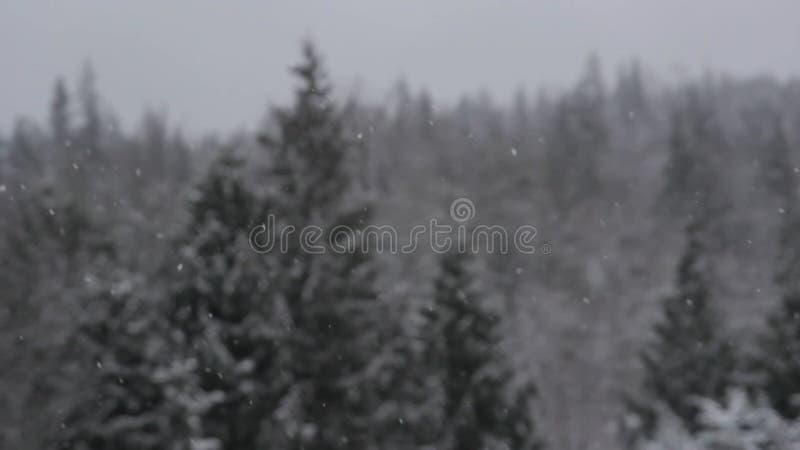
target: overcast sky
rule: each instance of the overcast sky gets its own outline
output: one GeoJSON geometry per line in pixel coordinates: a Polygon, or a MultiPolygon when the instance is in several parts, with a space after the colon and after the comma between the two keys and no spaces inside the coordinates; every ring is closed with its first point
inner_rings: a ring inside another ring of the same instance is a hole
{"type": "Polygon", "coordinates": [[[297,59],[299,41],[305,36],[313,37],[324,54],[336,85],[346,91],[358,87],[367,97],[380,98],[402,76],[413,88],[428,87],[436,99],[453,100],[458,94],[486,89],[504,102],[519,85],[532,90],[541,85],[558,87],[575,80],[590,51],[598,54],[607,69],[634,56],[664,79],[683,72],[696,73],[706,68],[741,75],[773,74],[783,78],[800,74],[800,0],[571,0],[491,0],[477,1],[458,0],[220,1],[0,1],[0,133],[7,134],[15,116],[22,114],[44,119],[52,80],[61,73],[74,82],[82,61],[90,58],[98,75],[98,85],[106,101],[119,113],[127,127],[137,125],[139,114],[149,105],[166,109],[170,117],[191,131],[226,130],[239,126],[252,126],[262,117],[267,105],[286,100],[291,82],[285,68],[297,59]]]}

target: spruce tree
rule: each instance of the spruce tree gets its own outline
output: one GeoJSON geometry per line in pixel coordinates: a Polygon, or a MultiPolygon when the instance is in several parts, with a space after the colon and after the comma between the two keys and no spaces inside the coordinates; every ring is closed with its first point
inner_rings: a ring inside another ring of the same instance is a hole
{"type": "Polygon", "coordinates": [[[800,415],[800,408],[797,401],[800,396],[800,383],[797,378],[800,373],[800,360],[797,356],[800,352],[800,296],[799,294],[785,294],[779,309],[771,314],[767,322],[768,331],[761,339],[762,354],[758,356],[757,365],[764,376],[763,387],[775,409],[785,417],[793,419],[800,415]]]}
{"type": "Polygon", "coordinates": [[[180,426],[183,413],[179,405],[170,399],[159,374],[168,350],[164,319],[151,297],[159,291],[148,277],[128,273],[126,277],[121,274],[97,282],[83,293],[87,305],[82,312],[77,331],[70,342],[75,351],[72,357],[92,370],[83,369],[87,380],[74,402],[66,409],[62,423],[62,430],[58,438],[59,448],[80,449],[94,449],[147,450],[188,448],[180,446],[185,427],[180,426]]]}
{"type": "Polygon", "coordinates": [[[286,438],[281,447],[292,449],[359,449],[377,445],[379,431],[374,414],[377,386],[373,371],[386,327],[377,322],[387,320],[379,314],[381,306],[374,291],[375,265],[372,257],[359,245],[351,245],[365,225],[369,212],[369,206],[354,168],[359,149],[344,131],[341,113],[330,98],[330,90],[318,55],[310,43],[303,47],[303,61],[292,70],[300,82],[292,107],[275,110],[277,134],[261,138],[273,162],[266,180],[272,188],[265,189],[262,217],[273,213],[278,225],[292,225],[299,229],[307,225],[318,226],[327,233],[342,225],[352,232],[352,236],[333,243],[325,236],[316,243],[322,252],[311,251],[302,247],[297,239],[292,239],[286,252],[274,252],[264,257],[277,260],[273,283],[287,309],[290,323],[281,368],[290,380],[280,408],[281,426],[286,438]]]}
{"type": "Polygon", "coordinates": [[[479,278],[478,261],[471,254],[452,252],[443,256],[440,263],[440,273],[436,281],[433,305],[424,311],[426,323],[423,333],[427,342],[424,366],[433,373],[441,391],[440,421],[433,435],[436,448],[460,450],[495,448],[534,449],[542,447],[534,426],[531,404],[536,392],[532,383],[514,387],[513,373],[499,346],[501,323],[479,278]]]}
{"type": "Polygon", "coordinates": [[[255,449],[265,446],[262,430],[267,428],[275,397],[274,387],[280,384],[275,368],[280,315],[276,313],[266,271],[258,256],[249,246],[247,238],[253,225],[256,208],[255,197],[244,184],[243,161],[226,151],[212,166],[192,205],[188,241],[184,244],[176,271],[177,279],[169,298],[167,315],[170,332],[170,356],[162,370],[162,378],[171,400],[182,407],[184,423],[190,439],[220,448],[255,449]]]}
{"type": "Polygon", "coordinates": [[[704,225],[715,231],[709,233],[709,242],[705,243],[710,251],[731,238],[723,226],[726,212],[731,209],[723,183],[725,179],[720,176],[720,170],[727,165],[729,156],[725,154],[727,143],[717,112],[713,109],[710,88],[703,90],[693,86],[680,93],[670,111],[668,145],[669,156],[664,175],[665,183],[660,194],[659,207],[664,214],[682,219],[690,216],[711,218],[716,216],[713,222],[709,221],[704,225]]]}
{"type": "Polygon", "coordinates": [[[30,122],[24,119],[18,119],[15,123],[8,152],[5,157],[10,167],[13,171],[8,181],[12,181],[16,183],[24,190],[31,184],[31,180],[36,180],[42,177],[45,171],[47,158],[42,149],[39,132],[37,128],[30,122]]]}
{"type": "Polygon", "coordinates": [[[618,74],[615,96],[618,103],[618,112],[623,120],[627,122],[635,121],[641,123],[651,118],[651,111],[647,96],[645,78],[639,61],[633,60],[632,62],[621,67],[618,74]]]}
{"type": "Polygon", "coordinates": [[[53,90],[50,108],[49,118],[52,137],[57,149],[70,144],[67,141],[71,134],[70,113],[69,109],[70,105],[68,93],[63,79],[59,78],[55,83],[53,90]]]}
{"type": "Polygon", "coordinates": [[[793,171],[791,154],[792,150],[782,126],[782,117],[777,113],[768,109],[763,109],[760,114],[761,120],[760,128],[755,133],[760,140],[756,148],[760,155],[760,180],[763,184],[768,195],[776,200],[779,208],[786,210],[790,209],[797,198],[797,188],[796,175],[793,171]]]}
{"type": "Polygon", "coordinates": [[[82,121],[79,133],[80,138],[79,143],[82,152],[95,153],[99,151],[98,146],[102,133],[103,121],[100,108],[100,99],[96,87],[96,78],[94,70],[90,63],[86,62],[83,66],[78,83],[77,90],[77,99],[79,104],[80,114],[82,121]]]}
{"type": "Polygon", "coordinates": [[[106,287],[92,290],[95,301],[86,310],[75,343],[96,368],[91,392],[68,411],[63,441],[65,448],[114,449],[253,449],[265,447],[271,413],[275,406],[273,387],[281,384],[274,370],[278,315],[274,312],[263,267],[247,241],[255,209],[254,197],[244,185],[243,161],[226,151],[213,163],[206,178],[200,183],[190,209],[190,222],[184,235],[175,242],[178,257],[138,275],[130,274],[108,282],[106,287]]]}
{"type": "MultiPolygon", "coordinates": [[[[641,358],[644,369],[644,385],[645,397],[639,404],[643,410],[652,412],[653,407],[663,405],[682,420],[687,429],[694,432],[699,429],[697,398],[722,399],[732,380],[732,373],[736,366],[733,350],[720,327],[723,318],[715,310],[709,287],[709,268],[705,258],[703,242],[704,228],[701,220],[693,219],[687,228],[688,245],[677,267],[676,292],[664,299],[662,305],[663,319],[654,326],[655,340],[648,345],[641,358]]],[[[645,424],[647,428],[655,424],[645,424]]]]}
{"type": "Polygon", "coordinates": [[[70,407],[76,402],[81,402],[81,389],[87,389],[95,364],[87,364],[85,347],[77,342],[82,334],[80,320],[85,312],[94,313],[88,293],[100,287],[114,252],[112,247],[84,208],[47,183],[40,183],[16,193],[14,205],[6,218],[12,227],[4,231],[0,244],[2,274],[0,282],[4,287],[3,307],[7,309],[3,321],[4,340],[15,350],[3,349],[4,378],[17,379],[16,387],[7,400],[20,422],[15,427],[23,440],[34,446],[54,445],[62,439],[59,424],[69,422],[70,407]]]}
{"type": "Polygon", "coordinates": [[[154,111],[147,111],[144,115],[142,121],[142,134],[144,139],[142,153],[140,156],[142,167],[155,179],[161,181],[166,173],[166,161],[169,156],[168,151],[173,149],[168,148],[168,134],[166,118],[164,114],[154,111]]]}
{"type": "Polygon", "coordinates": [[[548,124],[548,147],[544,159],[546,169],[545,180],[552,194],[555,208],[563,213],[567,213],[575,207],[598,195],[602,187],[597,164],[609,143],[609,133],[606,115],[606,101],[605,88],[597,58],[593,57],[588,60],[585,72],[574,89],[557,104],[548,124]]]}
{"type": "Polygon", "coordinates": [[[787,152],[782,138],[772,138],[772,142],[782,142],[776,161],[783,161],[783,167],[779,164],[772,164],[771,179],[776,181],[772,186],[781,203],[785,208],[780,228],[779,249],[779,257],[777,265],[776,282],[779,288],[780,304],[768,317],[766,330],[759,341],[761,351],[755,362],[756,369],[763,377],[763,388],[777,411],[786,418],[794,419],[800,416],[800,210],[792,205],[797,204],[797,183],[794,177],[789,174],[787,152]]]}

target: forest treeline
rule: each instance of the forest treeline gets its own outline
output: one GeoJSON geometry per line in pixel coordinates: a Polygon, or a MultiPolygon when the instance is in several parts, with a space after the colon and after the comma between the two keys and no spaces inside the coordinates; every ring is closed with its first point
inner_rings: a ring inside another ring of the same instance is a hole
{"type": "Polygon", "coordinates": [[[590,59],[578,83],[560,93],[517,94],[511,105],[499,105],[483,93],[442,107],[427,92],[413,93],[401,82],[382,104],[335,96],[315,48],[305,44],[300,64],[291,69],[298,82],[291,105],[271,109],[259,131],[207,137],[186,136],[158,112],[146,112],[137,130],[126,132],[96,90],[93,72],[87,67],[72,90],[61,78],[54,84],[47,123],[22,118],[0,142],[0,444],[3,448],[138,449],[619,449],[793,449],[800,443],[800,212],[796,206],[800,173],[800,81],[744,80],[715,75],[669,84],[657,82],[635,62],[620,67],[612,83],[605,80],[598,59],[590,59]],[[448,207],[455,198],[471,198],[478,212],[470,225],[535,226],[552,253],[518,254],[419,251],[409,255],[362,251],[310,254],[295,242],[281,252],[256,253],[247,241],[250,231],[271,214],[283,225],[347,226],[356,231],[376,222],[402,229],[448,217],[448,207]]]}

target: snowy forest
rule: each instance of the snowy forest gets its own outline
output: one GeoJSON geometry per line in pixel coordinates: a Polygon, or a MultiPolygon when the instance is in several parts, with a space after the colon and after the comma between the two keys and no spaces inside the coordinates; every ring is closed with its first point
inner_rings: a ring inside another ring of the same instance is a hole
{"type": "Polygon", "coordinates": [[[306,42],[290,70],[296,87],[290,102],[268,109],[258,129],[189,136],[156,109],[125,128],[96,86],[97,76],[89,63],[75,79],[55,78],[45,120],[20,117],[0,141],[0,449],[226,450],[269,449],[604,450],[788,450],[800,448],[800,126],[800,80],[735,77],[713,72],[679,81],[661,81],[637,61],[610,68],[591,56],[578,82],[562,90],[520,91],[508,105],[480,93],[446,104],[402,81],[380,102],[346,94],[331,82],[323,47],[306,42]],[[536,226],[537,253],[436,251],[423,245],[408,254],[368,251],[310,253],[292,242],[282,251],[258,252],[251,248],[250,231],[271,215],[284,224],[361,229],[375,223],[406,230],[434,219],[453,223],[447,209],[456,198],[469,198],[476,207],[471,225],[536,226]]]}

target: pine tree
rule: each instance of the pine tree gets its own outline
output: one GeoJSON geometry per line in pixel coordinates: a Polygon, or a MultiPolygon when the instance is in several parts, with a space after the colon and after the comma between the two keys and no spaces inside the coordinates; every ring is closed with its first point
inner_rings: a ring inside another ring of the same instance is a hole
{"type": "Polygon", "coordinates": [[[162,373],[175,403],[181,404],[190,438],[197,442],[213,443],[221,448],[254,449],[264,445],[262,432],[275,405],[275,386],[280,384],[275,368],[280,315],[276,313],[267,273],[258,256],[249,246],[247,240],[256,210],[255,196],[244,186],[243,161],[226,152],[212,166],[191,208],[190,238],[182,250],[183,259],[178,266],[179,279],[169,300],[169,325],[172,330],[172,360],[162,373]]]}
{"type": "Polygon", "coordinates": [[[143,151],[141,155],[141,166],[151,175],[156,179],[160,181],[164,176],[166,170],[167,148],[167,123],[164,115],[155,111],[147,111],[142,119],[143,151]]]}
{"type": "Polygon", "coordinates": [[[29,121],[22,119],[18,119],[15,123],[13,132],[11,138],[11,144],[6,157],[13,171],[11,178],[23,187],[31,184],[31,180],[35,180],[42,176],[45,170],[46,162],[46,156],[42,150],[39,132],[37,128],[29,121]]]}
{"type": "Polygon", "coordinates": [[[606,106],[605,89],[597,57],[592,57],[588,62],[584,74],[573,91],[557,104],[548,125],[548,147],[544,163],[547,169],[546,181],[552,193],[556,208],[563,212],[568,212],[574,207],[597,195],[601,187],[598,169],[598,162],[608,145],[609,133],[605,112],[606,106]]]}
{"type": "Polygon", "coordinates": [[[273,385],[280,385],[274,369],[278,317],[273,310],[263,266],[246,242],[255,208],[254,197],[243,185],[242,161],[227,151],[213,163],[190,208],[190,222],[186,233],[176,244],[180,258],[141,273],[119,275],[92,291],[95,299],[86,310],[75,343],[96,368],[91,392],[68,411],[63,441],[65,447],[97,449],[155,449],[224,448],[253,449],[265,446],[262,431],[267,427],[274,404],[273,385]]]}
{"type": "Polygon", "coordinates": [[[476,268],[477,260],[470,254],[453,252],[443,256],[440,263],[441,272],[436,280],[433,305],[425,311],[426,323],[423,333],[427,340],[424,367],[433,373],[441,391],[441,407],[439,427],[433,434],[437,448],[462,450],[492,448],[535,449],[542,447],[534,426],[531,404],[536,392],[532,382],[519,387],[513,387],[513,373],[499,347],[499,317],[489,303],[490,299],[480,282],[476,268]]]}
{"type": "MultiPolygon", "coordinates": [[[[775,188],[783,205],[787,205],[782,218],[779,243],[779,259],[777,265],[776,282],[779,288],[781,299],[780,305],[768,318],[766,330],[760,340],[761,351],[755,362],[756,369],[764,376],[763,387],[776,410],[785,417],[794,419],[800,416],[800,210],[792,205],[797,204],[797,181],[787,172],[787,168],[775,165],[769,173],[774,174],[771,178],[778,182],[775,188]]],[[[784,162],[789,163],[784,155],[784,162]]]]}
{"type": "Polygon", "coordinates": [[[647,121],[651,116],[651,112],[649,107],[644,77],[641,66],[638,60],[634,60],[620,68],[617,81],[615,96],[618,102],[617,109],[622,119],[626,122],[636,121],[641,124],[643,121],[647,121]]]}
{"type": "MultiPolygon", "coordinates": [[[[72,358],[91,369],[77,376],[84,376],[83,389],[65,411],[61,432],[58,438],[59,448],[80,449],[113,449],[128,450],[183,449],[180,438],[186,434],[185,427],[181,422],[183,411],[170,397],[164,386],[162,369],[169,354],[166,322],[153,298],[158,295],[161,284],[153,284],[153,277],[122,271],[95,282],[91,288],[82,293],[86,303],[75,334],[69,342],[74,350],[72,358]]],[[[74,370],[69,376],[76,377],[74,370]]]]}
{"type": "Polygon", "coordinates": [[[192,159],[191,150],[184,137],[182,132],[178,129],[173,132],[170,141],[170,157],[168,166],[171,177],[178,186],[185,184],[191,177],[192,171],[192,159]]]}
{"type": "Polygon", "coordinates": [[[89,153],[99,152],[98,146],[102,131],[102,119],[101,115],[99,95],[96,88],[96,78],[94,70],[90,63],[86,62],[83,66],[77,88],[77,99],[79,103],[82,121],[81,127],[79,133],[81,150],[85,153],[88,148],[89,153]]]}
{"type": "Polygon", "coordinates": [[[681,217],[719,214],[724,205],[724,199],[720,194],[718,168],[725,166],[720,156],[724,145],[724,135],[708,99],[708,93],[699,91],[696,87],[691,87],[682,92],[676,104],[671,110],[669,126],[669,159],[665,172],[666,182],[661,195],[662,206],[671,214],[676,214],[681,217]]]}
{"type": "MultiPolygon", "coordinates": [[[[290,329],[286,344],[287,353],[281,369],[292,378],[281,407],[282,427],[287,440],[281,447],[302,449],[366,448],[376,445],[378,431],[374,415],[376,385],[372,375],[381,342],[380,305],[373,287],[375,271],[373,258],[357,245],[344,252],[334,250],[326,238],[317,243],[325,249],[322,253],[309,252],[292,239],[287,253],[275,255],[282,269],[273,282],[288,310],[290,329]]],[[[309,43],[303,47],[304,60],[292,70],[301,83],[296,93],[293,107],[275,111],[278,135],[261,137],[273,161],[268,181],[275,187],[265,194],[263,216],[274,214],[279,222],[300,228],[312,224],[328,232],[339,226],[346,226],[356,240],[367,221],[369,205],[358,184],[353,160],[360,152],[344,133],[341,114],[330,99],[330,91],[317,53],[309,43]]],[[[337,244],[347,245],[346,239],[337,244]]]]}
{"type": "Polygon", "coordinates": [[[113,252],[111,246],[82,207],[45,182],[32,185],[14,195],[14,207],[6,217],[9,227],[3,231],[0,247],[2,273],[0,281],[4,287],[3,306],[8,314],[3,321],[4,341],[12,345],[13,352],[3,349],[5,377],[18,379],[10,403],[20,423],[15,426],[23,441],[44,446],[58,441],[55,431],[63,419],[62,409],[76,401],[91,371],[88,364],[76,363],[83,356],[82,347],[75,344],[74,338],[80,334],[78,319],[85,310],[92,311],[86,294],[97,286],[96,279],[101,277],[113,252]]]}
{"type": "Polygon", "coordinates": [[[95,75],[92,67],[88,62],[83,65],[76,91],[76,101],[78,108],[79,122],[74,131],[74,142],[70,140],[68,148],[63,153],[65,160],[62,168],[65,172],[67,181],[66,188],[79,198],[94,197],[104,189],[100,187],[101,179],[101,173],[106,170],[105,164],[108,156],[101,147],[103,143],[105,122],[100,107],[100,97],[95,86],[95,75]]]}
{"type": "Polygon", "coordinates": [[[791,147],[788,142],[782,125],[782,117],[777,113],[767,109],[760,112],[762,125],[757,135],[762,140],[757,148],[763,157],[760,165],[762,169],[760,173],[761,179],[769,195],[777,200],[780,209],[790,209],[797,197],[797,187],[796,176],[792,168],[791,147]]]}
{"type": "Polygon", "coordinates": [[[71,130],[69,104],[69,98],[65,84],[62,78],[58,78],[54,86],[50,108],[50,117],[49,117],[52,136],[54,142],[58,148],[69,145],[68,140],[70,137],[71,130]]]}
{"type": "MultiPolygon", "coordinates": [[[[656,338],[643,353],[641,358],[644,369],[644,384],[645,398],[639,403],[642,414],[657,405],[662,404],[678,417],[691,432],[698,431],[699,425],[697,418],[698,410],[695,400],[700,397],[718,400],[722,399],[731,383],[736,361],[731,347],[720,327],[722,319],[715,310],[709,289],[709,268],[705,259],[703,243],[703,223],[695,218],[688,226],[688,246],[678,265],[677,272],[677,292],[663,300],[663,318],[654,328],[656,338]]],[[[645,423],[646,432],[655,424],[645,423]]]]}

